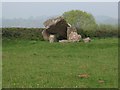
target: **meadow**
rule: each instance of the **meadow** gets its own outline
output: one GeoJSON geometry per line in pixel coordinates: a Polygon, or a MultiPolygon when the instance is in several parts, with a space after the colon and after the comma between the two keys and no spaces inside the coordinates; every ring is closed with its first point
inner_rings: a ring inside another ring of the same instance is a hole
{"type": "Polygon", "coordinates": [[[46,41],[24,40],[11,40],[9,39],[3,40],[2,55],[2,86],[4,88],[43,88],[41,87],[50,88],[117,88],[118,86],[118,39],[116,38],[104,38],[100,39],[96,38],[93,38],[91,43],[86,43],[81,42],[75,43],[50,43],[46,41]],[[80,75],[85,75],[89,77],[80,77],[80,75]]]}

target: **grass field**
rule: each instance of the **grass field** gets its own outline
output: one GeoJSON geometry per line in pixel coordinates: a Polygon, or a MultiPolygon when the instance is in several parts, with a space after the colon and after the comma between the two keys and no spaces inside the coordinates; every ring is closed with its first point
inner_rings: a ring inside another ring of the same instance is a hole
{"type": "Polygon", "coordinates": [[[0,37],[0,89],[2,89],[2,41],[0,37]]]}
{"type": "Polygon", "coordinates": [[[105,39],[93,39],[93,41],[89,43],[85,43],[81,42],[77,43],[51,43],[43,41],[15,40],[4,40],[3,43],[3,56],[2,54],[3,59],[2,63],[4,64],[2,66],[3,70],[2,83],[2,87],[6,87],[8,88],[13,87],[22,88],[30,88],[34,87],[38,88],[43,87],[62,88],[66,87],[85,88],[117,88],[118,86],[118,39],[116,38],[109,38],[105,39]],[[82,74],[90,76],[86,78],[84,77],[82,78],[78,76],[82,74]]]}

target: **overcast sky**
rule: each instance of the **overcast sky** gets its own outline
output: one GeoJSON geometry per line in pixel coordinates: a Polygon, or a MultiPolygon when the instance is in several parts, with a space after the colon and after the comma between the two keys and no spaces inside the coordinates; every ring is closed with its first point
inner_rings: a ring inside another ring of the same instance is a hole
{"type": "Polygon", "coordinates": [[[0,0],[3,2],[119,2],[119,0],[0,0]]]}
{"type": "Polygon", "coordinates": [[[65,11],[74,10],[82,10],[90,13],[94,15],[95,16],[107,16],[115,18],[117,18],[118,14],[118,3],[116,2],[75,2],[77,3],[69,2],[55,2],[57,3],[53,2],[35,2],[37,3],[31,2],[3,2],[2,5],[2,13],[3,17],[8,18],[28,18],[32,16],[34,17],[39,16],[49,16],[62,15],[65,11]]]}

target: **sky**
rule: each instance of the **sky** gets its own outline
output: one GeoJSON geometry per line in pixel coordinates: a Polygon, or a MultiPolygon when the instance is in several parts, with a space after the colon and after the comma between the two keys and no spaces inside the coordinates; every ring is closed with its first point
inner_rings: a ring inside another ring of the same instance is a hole
{"type": "Polygon", "coordinates": [[[90,13],[95,16],[108,16],[113,18],[117,18],[118,16],[118,3],[116,2],[2,2],[2,17],[7,18],[11,18],[9,19],[16,18],[28,18],[32,16],[34,17],[41,16],[49,16],[62,15],[64,12],[72,10],[80,10],[85,11],[89,13],[90,13]]]}
{"type": "Polygon", "coordinates": [[[119,0],[0,0],[3,2],[119,2],[119,0]]]}

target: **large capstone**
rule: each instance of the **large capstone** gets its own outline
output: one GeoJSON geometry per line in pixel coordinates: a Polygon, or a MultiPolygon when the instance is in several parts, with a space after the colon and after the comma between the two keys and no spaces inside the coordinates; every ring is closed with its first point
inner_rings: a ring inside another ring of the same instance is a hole
{"type": "Polygon", "coordinates": [[[56,18],[50,19],[44,22],[45,30],[44,29],[42,33],[44,40],[49,40],[49,36],[51,35],[55,35],[58,41],[59,40],[67,39],[67,28],[70,27],[68,23],[65,21],[63,17],[58,17],[56,18]]]}

